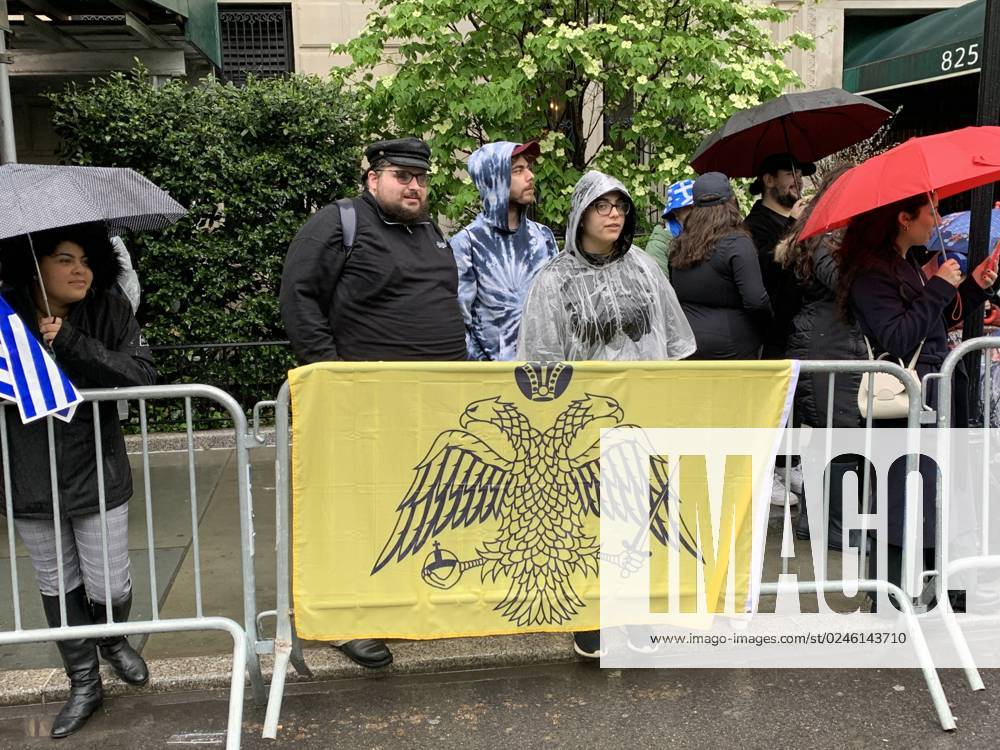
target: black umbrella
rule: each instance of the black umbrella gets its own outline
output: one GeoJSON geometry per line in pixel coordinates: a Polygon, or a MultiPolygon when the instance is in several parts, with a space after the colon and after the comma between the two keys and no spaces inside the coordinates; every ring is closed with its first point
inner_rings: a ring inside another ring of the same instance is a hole
{"type": "Polygon", "coordinates": [[[169,196],[166,192],[135,171],[125,168],[87,167],[22,164],[0,165],[0,240],[18,236],[27,236],[30,243],[32,233],[73,225],[99,222],[105,225],[111,236],[125,231],[140,231],[164,228],[174,223],[187,213],[186,209],[169,196]]]}
{"type": "Polygon", "coordinates": [[[838,88],[787,94],[733,114],[721,128],[705,138],[690,161],[691,166],[699,173],[718,171],[733,177],[755,177],[762,161],[771,154],[791,153],[799,163],[813,162],[870,137],[892,115],[889,110],[868,98],[850,93],[838,88]]]}

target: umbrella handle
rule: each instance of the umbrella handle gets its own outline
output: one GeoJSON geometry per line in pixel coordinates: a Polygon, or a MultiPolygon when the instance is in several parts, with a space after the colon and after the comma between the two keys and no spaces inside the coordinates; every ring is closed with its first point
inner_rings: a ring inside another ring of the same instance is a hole
{"type": "Polygon", "coordinates": [[[30,232],[27,236],[32,259],[36,270],[36,279],[42,294],[46,315],[48,317],[52,317],[50,306],[42,277],[37,257],[34,249],[33,242],[30,232]]]}
{"type": "Polygon", "coordinates": [[[947,259],[947,254],[941,224],[941,219],[937,208],[934,204],[934,198],[933,193],[929,191],[927,194],[930,206],[935,222],[937,233],[937,238],[940,248],[937,252],[945,259],[947,259]]]}
{"type": "MultiPolygon", "coordinates": [[[[42,294],[46,315],[49,319],[53,317],[51,311],[38,260],[34,250],[33,241],[29,232],[27,235],[30,251],[36,272],[36,279],[42,294]]],[[[42,341],[43,345],[50,353],[54,354],[53,343],[42,341]]]]}

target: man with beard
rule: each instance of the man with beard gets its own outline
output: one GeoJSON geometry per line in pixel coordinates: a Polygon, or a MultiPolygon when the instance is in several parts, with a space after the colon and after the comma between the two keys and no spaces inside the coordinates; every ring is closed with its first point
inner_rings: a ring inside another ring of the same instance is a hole
{"type": "Polygon", "coordinates": [[[518,143],[501,141],[484,145],[471,154],[468,161],[468,170],[482,197],[482,210],[474,220],[452,238],[451,242],[459,272],[459,296],[466,327],[466,340],[470,359],[505,361],[514,359],[524,299],[538,270],[559,251],[551,229],[526,218],[526,210],[536,199],[532,167],[541,150],[536,142],[518,143]]]}
{"type": "MultiPolygon", "coordinates": [[[[324,206],[305,223],[291,243],[284,264],[280,294],[281,315],[293,349],[301,364],[333,360],[363,361],[466,360],[465,330],[457,297],[457,271],[451,248],[427,213],[427,185],[430,150],[420,138],[405,138],[378,142],[365,149],[368,163],[361,197],[324,206]]],[[[393,658],[384,642],[369,638],[334,644],[356,663],[372,668],[387,666],[393,658]]]]}
{"type": "MultiPolygon", "coordinates": [[[[774,315],[770,326],[762,333],[762,359],[780,359],[785,357],[793,320],[801,305],[801,290],[793,271],[782,267],[774,258],[775,247],[788,232],[805,207],[802,197],[802,177],[814,174],[816,170],[814,163],[798,161],[791,153],[781,153],[765,157],[757,170],[757,176],[750,188],[751,194],[761,194],[744,221],[757,249],[763,283],[771,302],[774,315]]],[[[789,488],[788,503],[795,506],[803,492],[802,467],[794,458],[792,466],[786,469],[783,456],[778,456],[772,485],[771,504],[784,507],[786,501],[785,480],[787,475],[789,488]]]]}
{"type": "Polygon", "coordinates": [[[786,342],[792,320],[799,306],[798,286],[791,271],[782,268],[774,259],[774,249],[790,228],[804,207],[801,194],[803,176],[810,176],[816,172],[815,164],[809,162],[801,163],[788,152],[765,157],[757,170],[757,176],[750,188],[751,194],[761,194],[746,217],[745,224],[751,235],[757,250],[763,282],[774,309],[774,322],[764,337],[762,358],[767,359],[781,358],[785,355],[786,342]]]}
{"type": "Polygon", "coordinates": [[[304,363],[331,360],[373,361],[428,360],[466,360],[464,327],[457,297],[457,270],[450,247],[427,213],[427,185],[430,149],[417,137],[377,142],[366,149],[367,162],[362,195],[349,201],[355,214],[356,232],[350,248],[345,246],[341,223],[342,209],[338,202],[322,208],[305,223],[291,244],[284,265],[280,294],[281,314],[295,354],[304,363]]]}

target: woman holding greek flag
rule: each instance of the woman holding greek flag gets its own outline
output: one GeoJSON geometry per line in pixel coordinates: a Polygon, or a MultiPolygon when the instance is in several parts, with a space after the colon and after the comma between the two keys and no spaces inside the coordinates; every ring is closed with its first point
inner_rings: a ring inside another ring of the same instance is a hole
{"type": "MultiPolygon", "coordinates": [[[[47,419],[25,421],[15,408],[4,408],[10,464],[10,490],[15,527],[32,559],[49,627],[60,627],[60,576],[65,594],[66,626],[107,622],[109,593],[114,622],[127,621],[132,599],[129,570],[127,504],[132,492],[131,473],[115,403],[107,400],[99,406],[101,466],[97,462],[94,411],[81,407],[69,422],[53,420],[58,496],[58,518],[54,518],[47,419]],[[107,524],[109,580],[105,582],[99,502],[99,474],[102,478],[107,524]],[[56,560],[56,532],[61,536],[62,571],[56,560]]],[[[89,224],[40,232],[4,242],[2,277],[5,285],[0,293],[19,318],[19,328],[45,344],[60,369],[77,389],[149,385],[156,379],[152,359],[129,303],[115,287],[120,268],[103,224],[89,224]]],[[[117,638],[61,640],[57,643],[71,686],[69,698],[52,724],[52,737],[64,737],[80,729],[103,701],[98,652],[128,684],[143,685],[149,680],[145,663],[122,636],[117,638]]]]}

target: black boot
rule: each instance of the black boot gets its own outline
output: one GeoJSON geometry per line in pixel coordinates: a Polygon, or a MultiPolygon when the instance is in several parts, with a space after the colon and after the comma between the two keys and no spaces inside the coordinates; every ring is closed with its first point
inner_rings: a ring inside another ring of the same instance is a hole
{"type": "MultiPolygon", "coordinates": [[[[130,645],[124,636],[97,639],[101,658],[110,664],[115,673],[125,682],[131,685],[140,686],[147,684],[149,677],[147,666],[144,660],[130,645]]],[[[112,614],[116,623],[127,622],[131,607],[132,596],[130,592],[128,596],[122,603],[112,605],[112,614]]],[[[91,602],[93,621],[97,623],[107,623],[107,609],[105,603],[91,602]]]]}
{"type": "MultiPolygon", "coordinates": [[[[96,643],[92,638],[56,641],[70,682],[70,695],[53,722],[51,733],[52,738],[65,737],[81,729],[93,713],[101,706],[103,699],[103,689],[99,671],[96,643]]],[[[91,612],[84,588],[81,586],[66,594],[67,625],[71,626],[92,624],[91,612]]],[[[59,597],[42,595],[43,606],[49,627],[61,627],[59,597]]]]}

